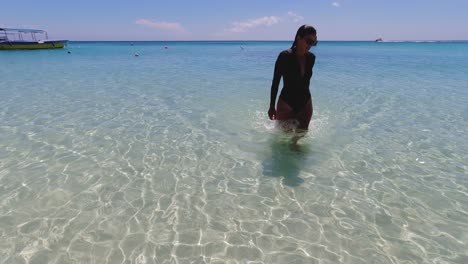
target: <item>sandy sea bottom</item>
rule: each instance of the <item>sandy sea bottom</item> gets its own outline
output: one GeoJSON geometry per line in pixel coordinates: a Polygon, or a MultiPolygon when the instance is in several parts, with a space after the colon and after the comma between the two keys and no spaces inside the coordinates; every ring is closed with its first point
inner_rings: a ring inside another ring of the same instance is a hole
{"type": "Polygon", "coordinates": [[[284,42],[220,43],[155,43],[72,43],[66,50],[0,53],[0,59],[8,66],[1,69],[2,83],[0,90],[0,263],[408,263],[468,263],[468,158],[467,145],[468,121],[466,77],[462,70],[467,67],[466,43],[321,43],[314,51],[318,58],[312,81],[314,116],[309,133],[295,145],[266,116],[273,65],[278,52],[290,45],[284,42]]]}

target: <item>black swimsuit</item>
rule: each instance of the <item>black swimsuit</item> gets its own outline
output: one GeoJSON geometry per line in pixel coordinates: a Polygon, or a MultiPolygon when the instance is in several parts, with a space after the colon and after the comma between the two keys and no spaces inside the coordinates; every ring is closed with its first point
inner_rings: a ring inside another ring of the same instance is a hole
{"type": "Polygon", "coordinates": [[[312,70],[315,63],[315,54],[308,52],[306,53],[305,66],[305,71],[303,77],[301,74],[301,70],[299,61],[295,53],[292,49],[281,51],[275,64],[275,67],[271,90],[271,101],[273,106],[276,99],[276,97],[280,80],[283,76],[283,87],[280,96],[280,98],[286,102],[296,113],[300,112],[310,99],[311,95],[309,90],[310,80],[312,74],[312,70]]]}

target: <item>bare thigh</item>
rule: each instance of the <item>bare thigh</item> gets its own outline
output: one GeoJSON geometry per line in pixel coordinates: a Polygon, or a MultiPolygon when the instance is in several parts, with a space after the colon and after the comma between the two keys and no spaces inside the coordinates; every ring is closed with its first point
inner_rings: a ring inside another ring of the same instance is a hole
{"type": "Polygon", "coordinates": [[[306,104],[301,111],[297,113],[293,111],[292,107],[283,100],[279,99],[277,106],[277,114],[276,119],[279,121],[283,121],[296,120],[298,129],[307,130],[311,120],[313,112],[312,100],[310,99],[306,104]]]}

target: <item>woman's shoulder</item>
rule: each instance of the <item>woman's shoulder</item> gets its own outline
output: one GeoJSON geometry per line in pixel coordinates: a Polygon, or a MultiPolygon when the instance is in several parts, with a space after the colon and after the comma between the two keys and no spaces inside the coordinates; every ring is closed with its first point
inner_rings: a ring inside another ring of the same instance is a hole
{"type": "Polygon", "coordinates": [[[291,49],[288,49],[281,51],[278,57],[280,59],[284,60],[288,60],[288,59],[293,57],[293,51],[291,49]]]}
{"type": "Polygon", "coordinates": [[[280,55],[289,56],[287,55],[292,55],[293,53],[292,49],[285,49],[287,50],[283,50],[281,53],[280,51],[280,55]]]}

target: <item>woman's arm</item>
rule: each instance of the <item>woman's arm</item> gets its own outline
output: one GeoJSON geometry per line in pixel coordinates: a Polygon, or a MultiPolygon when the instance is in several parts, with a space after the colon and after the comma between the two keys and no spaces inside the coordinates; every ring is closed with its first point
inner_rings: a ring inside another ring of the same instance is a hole
{"type": "Polygon", "coordinates": [[[272,107],[274,108],[275,107],[276,99],[279,88],[279,84],[281,79],[282,73],[282,63],[283,59],[282,52],[278,57],[275,64],[274,73],[271,87],[270,108],[272,107]]]}

